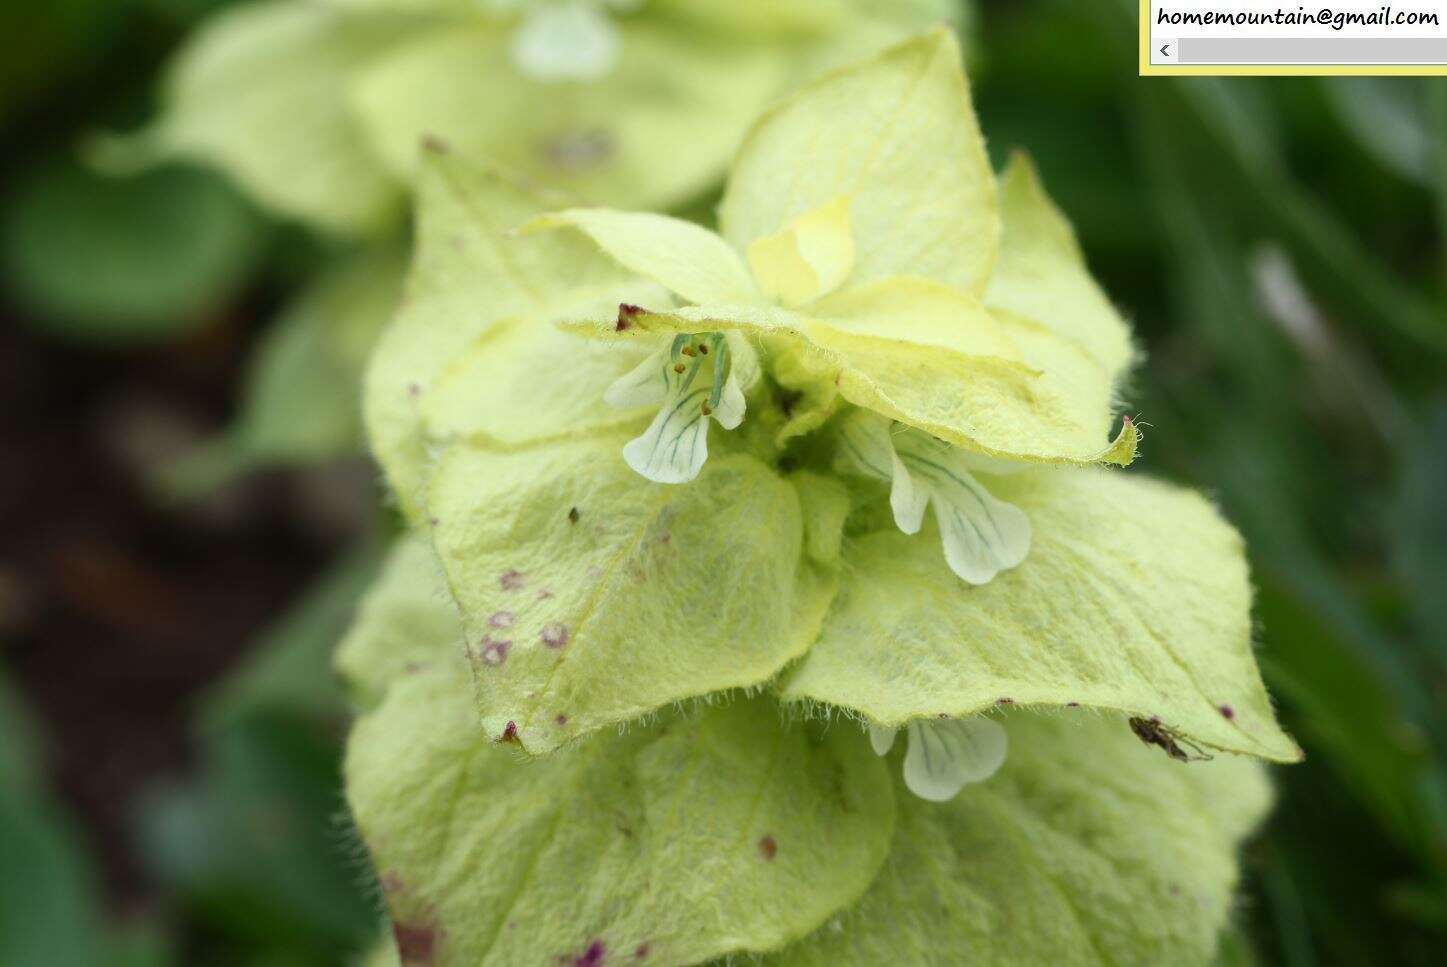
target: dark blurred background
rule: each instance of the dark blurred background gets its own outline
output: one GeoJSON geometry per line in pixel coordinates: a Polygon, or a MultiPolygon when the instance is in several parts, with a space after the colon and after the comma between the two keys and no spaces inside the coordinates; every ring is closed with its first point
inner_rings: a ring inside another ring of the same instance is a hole
{"type": "MultiPolygon", "coordinates": [[[[305,232],[266,220],[215,173],[176,166],[121,180],[96,174],[84,160],[98,132],[132,129],[154,113],[155,75],[188,29],[226,0],[60,0],[0,8],[0,647],[0,964],[339,964],[352,961],[377,932],[370,873],[345,819],[337,766],[347,715],[326,659],[375,567],[385,527],[371,470],[360,457],[307,460],[179,482],[174,469],[241,415],[267,325],[329,253],[305,232]]],[[[1147,357],[1124,397],[1149,427],[1140,469],[1208,490],[1247,537],[1254,564],[1261,663],[1286,723],[1308,751],[1305,765],[1276,770],[1281,803],[1246,855],[1246,887],[1224,962],[1288,964],[1439,964],[1447,939],[1447,251],[1447,79],[1138,78],[1134,3],[1011,0],[979,5],[969,49],[980,115],[997,160],[1017,145],[1032,151],[1106,288],[1131,317],[1147,357]]]]}

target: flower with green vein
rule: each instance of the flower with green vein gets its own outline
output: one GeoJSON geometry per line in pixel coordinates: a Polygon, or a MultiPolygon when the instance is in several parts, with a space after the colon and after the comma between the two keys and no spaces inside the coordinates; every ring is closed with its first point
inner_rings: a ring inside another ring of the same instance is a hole
{"type": "Polygon", "coordinates": [[[742,422],[746,406],[744,392],[758,378],[757,357],[751,345],[737,333],[677,334],[607,389],[603,399],[609,404],[623,409],[657,405],[659,410],[645,432],[622,448],[625,461],[639,474],[661,483],[683,483],[696,477],[707,457],[707,426],[710,417],[725,429],[734,429],[742,422]]]}
{"type": "Polygon", "coordinates": [[[837,465],[846,472],[862,473],[891,484],[890,502],[895,522],[902,532],[915,535],[921,528],[926,508],[933,506],[946,560],[954,573],[971,584],[985,584],[1001,571],[1021,564],[1029,550],[1030,520],[1020,508],[994,498],[974,476],[976,472],[1006,473],[1023,469],[1025,465],[995,460],[943,444],[920,431],[858,409],[839,423],[837,465]]]}

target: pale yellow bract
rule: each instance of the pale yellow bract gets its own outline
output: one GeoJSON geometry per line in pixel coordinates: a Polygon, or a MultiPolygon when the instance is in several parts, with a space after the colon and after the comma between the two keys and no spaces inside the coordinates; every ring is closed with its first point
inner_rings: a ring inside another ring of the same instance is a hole
{"type": "MultiPolygon", "coordinates": [[[[814,730],[788,725],[768,699],[738,700],[696,715],[663,712],[651,723],[601,732],[535,761],[478,733],[461,651],[462,628],[424,541],[399,544],[337,660],[366,709],[349,743],[345,775],[353,813],[376,862],[386,909],[404,936],[427,938],[437,965],[511,964],[544,952],[577,959],[592,947],[647,963],[678,963],[753,952],[771,965],[949,963],[960,949],[981,965],[1052,961],[1068,950],[1079,964],[1209,964],[1238,878],[1237,847],[1270,806],[1269,784],[1258,764],[1234,758],[1181,766],[1139,743],[1115,714],[1012,712],[994,717],[1010,731],[1013,752],[992,782],[967,788],[949,804],[927,803],[908,794],[855,729],[836,723],[814,730]]],[[[824,518],[842,519],[833,480],[797,484],[824,518]]]]}
{"type": "Polygon", "coordinates": [[[720,232],[657,214],[569,207],[435,149],[423,163],[418,251],[404,306],[373,357],[365,409],[373,448],[412,528],[337,661],[370,709],[355,732],[347,764],[349,799],[379,866],[390,915],[441,964],[692,962],[750,954],[778,964],[952,963],[961,950],[976,962],[1209,963],[1230,908],[1238,846],[1270,804],[1260,760],[1294,761],[1301,753],[1276,722],[1252,654],[1249,579],[1240,538],[1204,498],[1114,467],[1133,458],[1138,434],[1130,420],[1112,439],[1116,387],[1135,358],[1127,326],[1090,277],[1069,227],[1020,156],[997,179],[988,166],[951,35],[935,30],[816,82],[764,115],[745,140],[724,198],[720,232]],[[635,472],[624,451],[685,405],[706,420],[707,452],[673,483],[635,472]],[[992,740],[920,743],[913,775],[880,758],[862,726],[992,740]],[[1184,764],[1141,742],[1130,723],[1148,720],[1195,758],[1184,764]],[[962,552],[972,525],[984,556],[962,552]],[[872,472],[849,472],[854,451],[872,472]]]}
{"type": "MultiPolygon", "coordinates": [[[[597,209],[571,209],[536,219],[530,230],[573,226],[621,265],[666,287],[684,303],[633,315],[631,328],[664,333],[740,330],[796,360],[793,370],[776,378],[806,399],[783,436],[816,426],[842,402],[864,406],[953,444],[994,457],[1041,463],[1130,463],[1139,433],[1129,421],[1110,439],[1115,389],[1131,359],[1127,327],[1095,288],[1064,223],[1022,160],[1007,172],[1003,211],[973,115],[953,35],[940,29],[809,85],[764,117],[744,141],[721,208],[722,236],[674,219],[597,209]]],[[[609,319],[594,331],[607,336],[617,328],[609,319]]]]}

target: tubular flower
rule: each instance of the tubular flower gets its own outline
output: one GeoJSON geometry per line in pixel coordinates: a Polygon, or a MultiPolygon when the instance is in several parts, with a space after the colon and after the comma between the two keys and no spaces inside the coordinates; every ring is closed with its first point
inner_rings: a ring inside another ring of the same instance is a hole
{"type": "MultiPolygon", "coordinates": [[[[907,788],[922,799],[938,802],[951,800],[968,784],[986,781],[1004,765],[1008,744],[1007,732],[998,722],[975,716],[969,719],[915,720],[907,725],[908,747],[903,766],[902,777],[907,788]]],[[[869,728],[871,745],[877,755],[886,756],[894,744],[899,729],[874,725],[869,728]]]]}
{"type": "Polygon", "coordinates": [[[338,658],[366,711],[347,756],[348,797],[382,876],[397,935],[442,963],[606,962],[695,963],[748,954],[776,964],[937,963],[942,951],[979,950],[981,962],[1057,962],[1109,936],[1113,961],[1208,963],[1231,904],[1237,847],[1270,805],[1259,760],[1295,761],[1300,751],[1278,725],[1252,655],[1249,578],[1240,538],[1204,498],[1113,466],[1133,458],[1138,433],[1129,420],[1112,436],[1116,386],[1133,357],[1127,326],[1090,277],[1068,226],[1022,157],[997,177],[987,164],[952,35],[937,29],[818,80],[762,116],[744,139],[713,230],[655,214],[563,207],[442,150],[427,154],[409,296],[374,354],[364,401],[370,441],[411,527],[338,658]],[[1216,758],[1184,764],[1142,744],[1141,735],[1185,741],[1216,758]]]}
{"type": "Polygon", "coordinates": [[[1022,509],[994,498],[976,478],[973,472],[1020,469],[945,445],[921,432],[859,409],[840,422],[838,465],[847,470],[866,474],[891,484],[890,502],[897,527],[906,534],[919,533],[927,507],[933,506],[946,559],[952,571],[968,583],[986,584],[999,573],[1023,562],[1030,546],[1030,523],[1022,509]]]}

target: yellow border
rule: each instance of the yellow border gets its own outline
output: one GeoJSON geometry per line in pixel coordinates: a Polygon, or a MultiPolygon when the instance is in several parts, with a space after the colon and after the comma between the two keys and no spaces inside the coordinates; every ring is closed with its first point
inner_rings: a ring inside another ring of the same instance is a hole
{"type": "Polygon", "coordinates": [[[1175,66],[1151,64],[1149,56],[1150,20],[1150,0],[1140,0],[1140,18],[1138,51],[1140,76],[1400,76],[1447,76],[1447,65],[1218,65],[1175,66]]]}

